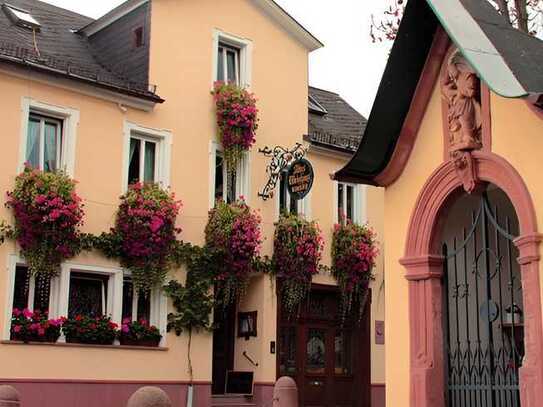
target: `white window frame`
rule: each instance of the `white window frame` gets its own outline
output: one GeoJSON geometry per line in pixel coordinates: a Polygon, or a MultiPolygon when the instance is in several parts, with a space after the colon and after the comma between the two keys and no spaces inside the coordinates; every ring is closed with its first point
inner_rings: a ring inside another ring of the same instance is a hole
{"type": "MultiPolygon", "coordinates": [[[[228,52],[235,53],[234,65],[235,83],[240,86],[241,82],[240,67],[241,55],[241,51],[239,48],[231,46],[220,41],[218,49],[223,48],[223,70],[224,78],[218,78],[218,72],[216,77],[217,81],[227,82],[228,72],[228,52]]],[[[217,73],[218,71],[218,65],[219,61],[217,59],[217,73]]]]}
{"type": "MultiPolygon", "coordinates": [[[[301,216],[308,221],[312,220],[311,202],[312,200],[312,191],[310,191],[308,195],[301,200],[296,200],[297,209],[297,213],[301,216]]],[[[281,189],[280,178],[276,186],[276,190],[274,194],[276,203],[276,212],[275,216],[278,221],[281,214],[280,201],[280,197],[282,192],[281,189]]],[[[291,208],[290,207],[290,193],[286,189],[286,201],[287,209],[290,213],[291,208]]]]}
{"type": "MultiPolygon", "coordinates": [[[[17,171],[19,173],[23,171],[27,153],[28,124],[31,114],[59,120],[62,124],[62,139],[61,148],[58,154],[60,154],[60,160],[57,164],[57,168],[63,170],[69,177],[75,177],[75,158],[77,133],[80,117],[79,110],[55,105],[43,102],[27,97],[23,97],[21,104],[21,127],[19,157],[19,161],[17,171]]],[[[40,162],[44,159],[40,156],[40,162]]]]}
{"type": "Polygon", "coordinates": [[[218,29],[214,29],[212,35],[212,82],[211,87],[213,90],[213,86],[217,79],[218,71],[218,56],[219,44],[223,44],[230,47],[235,48],[239,50],[239,86],[246,88],[250,88],[252,83],[252,64],[253,44],[251,40],[233,35],[225,32],[218,29]]]}
{"type": "MultiPolygon", "coordinates": [[[[251,160],[249,152],[245,152],[238,164],[236,170],[236,199],[243,197],[245,202],[249,205],[250,203],[250,176],[251,160]]],[[[216,141],[210,141],[209,158],[209,165],[210,171],[209,186],[209,209],[212,209],[215,205],[215,189],[216,162],[217,152],[222,152],[223,150],[222,146],[216,141]]],[[[227,170],[226,165],[224,165],[223,172],[224,191],[223,200],[227,201],[228,181],[227,170]]]]}
{"type": "MultiPolygon", "coordinates": [[[[129,163],[130,147],[130,139],[135,138],[143,140],[152,141],[157,144],[155,162],[155,182],[164,188],[170,187],[170,170],[172,142],[172,133],[167,130],[154,129],[138,125],[129,121],[125,121],[124,128],[124,141],[122,166],[122,183],[121,187],[122,193],[126,192],[128,188],[129,163]]],[[[140,154],[144,154],[144,149],[141,149],[140,154]]],[[[140,175],[144,169],[140,168],[140,175]]]]}
{"type": "Polygon", "coordinates": [[[367,223],[367,186],[363,185],[341,182],[333,181],[334,213],[334,223],[338,224],[340,220],[338,214],[339,201],[338,190],[339,184],[343,184],[345,186],[343,194],[344,194],[343,201],[346,203],[347,186],[353,187],[353,223],[361,225],[367,223]]]}

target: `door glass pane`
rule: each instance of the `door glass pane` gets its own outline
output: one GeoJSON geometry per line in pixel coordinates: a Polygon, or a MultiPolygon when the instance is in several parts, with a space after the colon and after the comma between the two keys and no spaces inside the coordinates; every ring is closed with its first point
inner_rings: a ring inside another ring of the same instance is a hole
{"type": "Polygon", "coordinates": [[[306,345],[306,372],[313,374],[324,374],[326,362],[325,353],[325,331],[321,329],[309,329],[308,331],[306,345]]]}
{"type": "Polygon", "coordinates": [[[280,340],[279,344],[280,360],[280,375],[290,375],[292,376],[296,374],[296,328],[291,326],[287,327],[283,327],[280,331],[280,340]]]}
{"type": "Polygon", "coordinates": [[[130,140],[129,165],[128,181],[129,185],[134,184],[140,181],[139,177],[140,169],[140,149],[141,141],[132,137],[130,140]]]}
{"type": "Polygon", "coordinates": [[[27,144],[25,161],[34,168],[39,168],[40,164],[39,159],[39,150],[40,128],[40,123],[39,119],[31,118],[30,117],[28,125],[27,144]]]}
{"type": "Polygon", "coordinates": [[[103,276],[83,273],[71,273],[70,279],[69,300],[69,307],[68,314],[69,318],[73,318],[78,315],[91,316],[91,317],[104,315],[105,311],[103,306],[107,300],[107,276],[103,276]]]}
{"type": "Polygon", "coordinates": [[[218,53],[218,59],[217,76],[217,80],[220,81],[224,81],[224,48],[220,47],[219,46],[218,53]]]}
{"type": "Polygon", "coordinates": [[[57,123],[45,122],[44,133],[44,171],[50,172],[54,171],[58,168],[57,157],[59,144],[57,138],[59,135],[59,129],[57,123]]]}
{"type": "Polygon", "coordinates": [[[227,76],[228,82],[238,83],[237,82],[237,58],[237,54],[236,52],[232,50],[228,50],[227,53],[227,76]]]}
{"type": "Polygon", "coordinates": [[[349,332],[343,331],[337,331],[335,335],[334,347],[335,349],[335,374],[342,375],[346,375],[351,374],[352,357],[351,350],[351,336],[349,332]]]}
{"type": "Polygon", "coordinates": [[[350,185],[346,186],[346,200],[347,198],[346,207],[346,217],[347,219],[352,221],[354,218],[354,187],[350,185]]]}
{"type": "Polygon", "coordinates": [[[337,207],[338,213],[338,221],[339,223],[343,223],[345,218],[344,203],[344,185],[340,183],[338,185],[338,209],[337,207]]]}
{"type": "Polygon", "coordinates": [[[155,183],[155,174],[156,152],[156,143],[145,141],[145,156],[144,179],[144,183],[155,183]]]}

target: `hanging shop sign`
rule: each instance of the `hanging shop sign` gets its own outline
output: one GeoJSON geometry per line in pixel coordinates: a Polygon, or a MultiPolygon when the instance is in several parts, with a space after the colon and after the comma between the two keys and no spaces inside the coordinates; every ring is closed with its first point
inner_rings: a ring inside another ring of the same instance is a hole
{"type": "Polygon", "coordinates": [[[311,163],[305,159],[300,159],[293,162],[288,170],[286,184],[291,197],[296,200],[302,200],[311,190],[314,180],[314,172],[311,163]]]}

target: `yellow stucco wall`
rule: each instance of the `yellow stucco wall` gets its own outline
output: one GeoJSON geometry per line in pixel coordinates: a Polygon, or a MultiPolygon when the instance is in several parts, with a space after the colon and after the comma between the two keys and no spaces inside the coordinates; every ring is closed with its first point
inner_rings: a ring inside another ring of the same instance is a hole
{"type": "MultiPolygon", "coordinates": [[[[173,138],[170,173],[171,188],[184,203],[178,222],[183,230],[180,238],[201,245],[209,206],[209,143],[215,139],[214,107],[210,93],[212,83],[213,29],[252,40],[252,90],[257,94],[261,120],[256,145],[250,153],[250,205],[262,213],[265,240],[262,254],[271,255],[273,227],[277,215],[276,200],[263,201],[256,195],[267,181],[265,167],[269,161],[256,151],[263,146],[293,146],[307,131],[307,100],[308,78],[307,51],[289,35],[266,17],[248,0],[182,2],[175,0],[155,0],[152,5],[150,82],[158,85],[158,93],[167,101],[150,112],[122,108],[114,102],[35,81],[30,77],[14,76],[6,71],[0,71],[1,105],[4,119],[0,169],[0,191],[11,190],[19,163],[22,124],[21,103],[24,96],[45,103],[78,110],[80,116],[77,132],[74,178],[78,181],[77,192],[85,201],[85,232],[98,233],[111,228],[122,189],[123,165],[123,133],[125,120],[148,128],[169,130],[173,138]]],[[[167,338],[168,351],[154,351],[14,345],[0,344],[0,378],[12,378],[143,380],[187,380],[187,336],[176,337],[171,333],[167,338]]],[[[275,356],[269,353],[269,341],[275,340],[276,298],[268,276],[255,276],[240,309],[258,310],[259,339],[237,343],[236,369],[250,368],[240,354],[245,348],[260,363],[254,379],[269,382],[275,380],[275,356]]],[[[329,265],[330,239],[334,212],[333,189],[329,174],[344,165],[345,159],[315,157],[314,165],[317,177],[312,194],[312,217],[318,220],[327,238],[325,261],[329,265]]],[[[196,334],[192,342],[192,354],[195,380],[211,381],[212,334],[196,334]]],[[[97,253],[84,253],[69,263],[97,266],[117,266],[97,253]]],[[[6,278],[0,278],[0,333],[4,328],[6,314],[11,306],[6,300],[6,278]]],[[[7,266],[8,256],[18,251],[13,241],[0,246],[0,266],[7,266]]],[[[382,212],[369,210],[370,223],[382,222],[382,212]]],[[[381,191],[369,198],[371,205],[382,205],[381,191]]],[[[10,212],[0,204],[0,219],[10,219],[10,212]]],[[[319,276],[315,281],[334,284],[330,276],[319,276]]],[[[383,368],[380,364],[374,381],[382,382],[383,368]]]]}
{"type": "MultiPolygon", "coordinates": [[[[387,312],[386,327],[387,341],[386,364],[387,404],[395,407],[409,406],[409,347],[408,286],[405,276],[405,269],[398,263],[404,254],[408,224],[420,190],[431,174],[443,161],[443,132],[440,90],[436,85],[424,117],[409,161],[401,177],[385,190],[385,231],[386,245],[385,266],[387,275],[386,284],[386,306],[387,312]]],[[[538,212],[543,206],[543,190],[541,186],[541,160],[538,153],[543,147],[543,121],[531,111],[523,100],[511,100],[492,94],[491,99],[492,133],[492,151],[506,159],[520,173],[527,185],[538,212]]],[[[540,213],[538,219],[540,231],[542,226],[542,217],[540,213]]]]}

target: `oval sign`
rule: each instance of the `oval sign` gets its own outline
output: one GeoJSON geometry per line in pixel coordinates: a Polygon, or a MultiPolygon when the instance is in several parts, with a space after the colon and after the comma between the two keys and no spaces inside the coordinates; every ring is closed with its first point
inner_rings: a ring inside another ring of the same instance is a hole
{"type": "Polygon", "coordinates": [[[305,159],[300,159],[293,162],[290,167],[287,174],[287,188],[292,198],[296,200],[301,200],[309,193],[312,187],[314,179],[314,172],[311,163],[305,159]]]}

